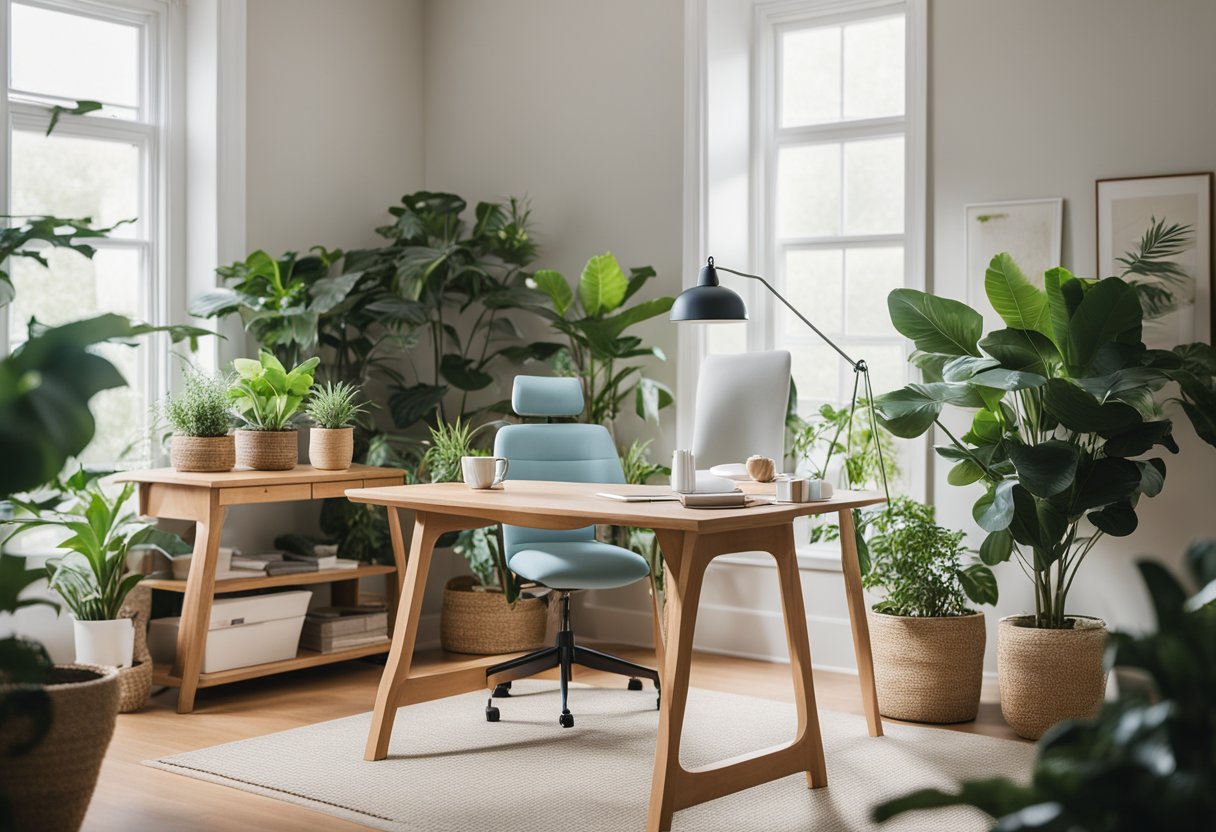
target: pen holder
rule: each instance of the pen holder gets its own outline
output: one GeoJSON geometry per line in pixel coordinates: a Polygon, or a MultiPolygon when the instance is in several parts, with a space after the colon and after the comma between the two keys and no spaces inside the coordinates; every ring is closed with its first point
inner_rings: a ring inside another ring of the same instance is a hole
{"type": "Polygon", "coordinates": [[[683,494],[696,492],[696,478],[695,459],[690,449],[679,449],[673,452],[671,471],[671,487],[674,492],[683,494]]]}

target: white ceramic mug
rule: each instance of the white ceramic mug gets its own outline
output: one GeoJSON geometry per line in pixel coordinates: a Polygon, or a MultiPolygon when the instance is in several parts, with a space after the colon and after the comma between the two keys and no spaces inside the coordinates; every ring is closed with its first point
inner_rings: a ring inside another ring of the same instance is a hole
{"type": "Polygon", "coordinates": [[[464,456],[461,461],[462,471],[464,482],[472,489],[488,489],[496,487],[504,481],[510,463],[503,457],[471,456],[464,456]]]}

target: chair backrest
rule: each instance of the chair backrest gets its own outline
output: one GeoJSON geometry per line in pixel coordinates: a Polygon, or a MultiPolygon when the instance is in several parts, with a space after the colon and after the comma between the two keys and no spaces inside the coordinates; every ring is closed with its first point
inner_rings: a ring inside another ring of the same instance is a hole
{"type": "Polygon", "coordinates": [[[789,398],[791,357],[788,351],[766,352],[707,356],[702,363],[697,384],[694,418],[693,452],[698,470],[725,463],[743,463],[751,455],[767,456],[775,460],[780,472],[784,453],[786,416],[789,398]]]}
{"type": "MultiPolygon", "coordinates": [[[[501,428],[496,435],[494,453],[509,460],[508,479],[574,482],[624,483],[624,476],[617,450],[607,429],[601,425],[561,423],[557,424],[515,424],[501,428]]],[[[579,379],[518,376],[513,385],[512,406],[518,415],[528,417],[576,416],[582,412],[584,405],[579,379]]],[[[503,524],[503,539],[508,559],[521,549],[546,542],[592,540],[595,535],[595,525],[568,531],[543,530],[503,524]]]]}

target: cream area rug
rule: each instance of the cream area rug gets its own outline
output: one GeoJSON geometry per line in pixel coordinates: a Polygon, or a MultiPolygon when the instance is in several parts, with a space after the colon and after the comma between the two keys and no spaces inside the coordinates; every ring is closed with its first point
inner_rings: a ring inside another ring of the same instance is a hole
{"type": "MultiPolygon", "coordinates": [[[[150,766],[291,802],[378,829],[400,832],[622,832],[645,829],[658,719],[654,691],[577,687],[570,694],[577,725],[568,730],[557,726],[560,699],[553,682],[519,681],[511,698],[498,700],[502,721],[488,724],[484,718],[485,694],[473,693],[400,709],[387,760],[369,763],[362,759],[371,714],[364,714],[149,761],[150,766]]],[[[672,832],[829,832],[873,829],[869,811],[879,801],[925,786],[951,787],[960,779],[1003,775],[1026,780],[1035,748],[1027,744],[937,729],[889,725],[883,738],[869,738],[862,717],[821,711],[829,786],[811,791],[799,774],[676,813],[672,832]]],[[[684,766],[693,767],[791,740],[796,725],[793,705],[693,688],[689,696],[682,755],[684,766]]],[[[973,809],[953,809],[904,815],[881,826],[882,832],[987,830],[987,817],[973,809]]]]}

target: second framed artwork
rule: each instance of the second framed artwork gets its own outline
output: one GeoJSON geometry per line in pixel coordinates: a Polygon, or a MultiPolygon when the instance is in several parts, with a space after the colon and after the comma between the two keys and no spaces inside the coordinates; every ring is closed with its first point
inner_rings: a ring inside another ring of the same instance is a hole
{"type": "Polygon", "coordinates": [[[1213,173],[1203,173],[1106,179],[1096,181],[1098,276],[1119,276],[1139,285],[1145,316],[1143,341],[1150,347],[1168,349],[1177,344],[1198,340],[1212,342],[1214,313],[1212,233],[1213,229],[1213,173]],[[1172,264],[1162,270],[1161,263],[1172,264]]]}

